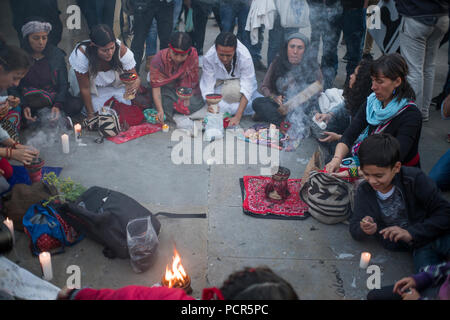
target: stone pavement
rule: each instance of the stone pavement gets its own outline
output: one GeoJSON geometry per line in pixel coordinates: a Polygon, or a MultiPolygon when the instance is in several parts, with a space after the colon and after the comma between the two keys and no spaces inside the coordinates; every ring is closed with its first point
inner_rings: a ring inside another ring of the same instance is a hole
{"type": "MultiPolygon", "coordinates": [[[[153,212],[165,211],[179,213],[207,213],[208,219],[178,219],[160,218],[162,225],[157,261],[151,269],[141,274],[134,274],[128,260],[109,260],[103,256],[101,246],[88,239],[66,250],[64,254],[53,257],[54,284],[60,287],[64,286],[69,275],[65,273],[68,266],[77,264],[81,269],[81,286],[117,288],[128,285],[151,285],[160,281],[167,264],[171,263],[174,244],[180,253],[184,267],[191,277],[195,297],[200,297],[202,288],[210,286],[220,286],[229,274],[246,266],[268,266],[290,282],[302,299],[364,299],[368,291],[366,281],[369,275],[359,268],[360,252],[367,251],[373,253],[371,263],[380,266],[382,271],[382,285],[390,284],[413,272],[411,256],[405,253],[394,253],[385,251],[375,242],[360,243],[352,240],[347,225],[323,225],[311,217],[303,221],[257,219],[243,214],[239,179],[245,175],[260,175],[260,165],[246,165],[175,165],[170,157],[178,141],[171,141],[171,133],[157,133],[120,145],[107,141],[100,145],[94,143],[95,134],[89,133],[82,138],[86,147],[76,146],[71,131],[71,150],[69,155],[62,154],[59,138],[62,132],[48,133],[41,153],[48,166],[63,166],[62,176],[71,178],[87,187],[100,186],[116,190],[131,196],[153,212]]],[[[449,125],[441,120],[438,112],[432,110],[430,122],[424,124],[420,147],[424,172],[428,172],[436,161],[450,147],[445,140],[449,125]]],[[[280,153],[280,164],[291,169],[292,178],[301,178],[305,167],[305,160],[309,159],[316,147],[316,142],[309,138],[302,143],[295,153],[280,153]]],[[[6,257],[36,275],[42,276],[38,260],[31,255],[25,234],[16,232],[17,240],[16,252],[6,257]]],[[[435,90],[435,94],[439,93],[447,72],[447,44],[439,51],[435,90]]],[[[75,37],[80,40],[87,35],[85,31],[78,31],[72,38],[66,29],[61,46],[70,54],[75,37]]],[[[7,11],[1,8],[0,30],[6,33],[12,42],[15,38],[15,33],[9,25],[7,11]]],[[[211,46],[218,31],[213,20],[209,20],[205,49],[211,46]]],[[[336,85],[342,87],[345,64],[341,58],[336,85]]],[[[245,118],[241,126],[247,129],[253,122],[245,118]]],[[[339,46],[339,58],[345,54],[345,47],[339,46]]],[[[258,71],[258,81],[262,80],[264,74],[258,71]]],[[[267,51],[267,36],[262,53],[267,51]]]]}

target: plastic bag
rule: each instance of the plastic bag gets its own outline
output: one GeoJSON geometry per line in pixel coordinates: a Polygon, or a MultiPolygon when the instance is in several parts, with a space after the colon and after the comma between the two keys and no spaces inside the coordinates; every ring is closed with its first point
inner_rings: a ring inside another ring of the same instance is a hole
{"type": "Polygon", "coordinates": [[[151,217],[132,220],[127,224],[127,242],[131,265],[135,273],[140,273],[146,271],[153,265],[156,260],[156,253],[159,241],[156,233],[151,222],[151,217]]]}
{"type": "Polygon", "coordinates": [[[189,32],[187,33],[194,31],[193,16],[193,12],[192,8],[189,8],[186,20],[185,31],[185,32],[189,32]]]}
{"type": "Polygon", "coordinates": [[[216,113],[218,114],[208,112],[206,117],[207,121],[205,130],[204,141],[211,142],[215,140],[218,140],[223,138],[224,134],[224,129],[223,114],[221,113],[216,113]]]}

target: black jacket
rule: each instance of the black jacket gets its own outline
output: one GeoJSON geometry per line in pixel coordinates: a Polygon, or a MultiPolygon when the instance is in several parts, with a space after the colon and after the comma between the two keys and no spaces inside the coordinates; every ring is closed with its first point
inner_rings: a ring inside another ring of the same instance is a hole
{"type": "MultiPolygon", "coordinates": [[[[409,225],[407,230],[411,235],[413,239],[412,248],[420,247],[430,242],[440,236],[450,233],[450,203],[443,198],[434,182],[423,172],[419,168],[406,167],[402,167],[400,173],[395,176],[393,183],[401,192],[406,203],[406,207],[409,225]]],[[[381,211],[376,198],[376,191],[372,188],[368,182],[363,182],[359,187],[355,199],[354,211],[350,221],[350,233],[355,240],[363,240],[369,237],[360,229],[360,221],[366,216],[371,216],[377,224],[378,228],[376,237],[381,239],[385,247],[392,250],[396,247],[395,243],[388,240],[384,240],[379,233],[385,226],[381,218],[381,211]]]]}
{"type": "MultiPolygon", "coordinates": [[[[422,117],[421,113],[416,106],[410,106],[405,110],[394,118],[389,125],[382,133],[390,134],[398,139],[400,143],[400,151],[401,162],[404,164],[410,162],[418,153],[418,146],[420,138],[422,125],[422,117]]],[[[369,125],[366,118],[366,107],[361,107],[355,117],[353,117],[350,126],[345,131],[340,141],[341,142],[347,145],[350,150],[357,139],[367,126],[369,126],[369,135],[376,130],[376,126],[369,125]]],[[[420,167],[420,163],[416,166],[420,167]]]]}
{"type": "MultiPolygon", "coordinates": [[[[57,93],[54,101],[59,103],[63,106],[66,101],[66,97],[68,92],[69,85],[68,80],[68,75],[67,68],[65,60],[65,53],[60,49],[50,44],[48,44],[46,49],[44,53],[49,62],[51,72],[52,80],[52,84],[55,86],[57,93]]],[[[22,98],[22,84],[20,82],[19,87],[8,90],[9,94],[15,96],[22,98]]]]}

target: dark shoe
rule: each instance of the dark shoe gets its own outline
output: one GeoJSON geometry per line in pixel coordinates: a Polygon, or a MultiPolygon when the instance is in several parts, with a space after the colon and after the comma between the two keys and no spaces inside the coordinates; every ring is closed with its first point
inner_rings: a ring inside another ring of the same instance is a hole
{"type": "Polygon", "coordinates": [[[366,53],[362,55],[362,59],[369,60],[373,60],[373,55],[370,53],[366,53]]]}
{"type": "Polygon", "coordinates": [[[262,60],[253,60],[254,64],[255,70],[262,71],[267,71],[267,67],[260,61],[262,60]]]}
{"type": "Polygon", "coordinates": [[[441,105],[443,101],[446,97],[444,92],[441,92],[440,94],[432,99],[431,105],[435,105],[435,109],[440,111],[441,105]]]}

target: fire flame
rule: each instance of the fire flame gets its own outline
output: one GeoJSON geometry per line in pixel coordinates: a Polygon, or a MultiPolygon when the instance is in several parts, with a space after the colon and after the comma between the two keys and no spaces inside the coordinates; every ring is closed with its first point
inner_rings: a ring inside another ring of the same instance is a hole
{"type": "Polygon", "coordinates": [[[164,279],[166,283],[166,284],[169,288],[178,287],[183,287],[186,281],[187,275],[181,263],[181,259],[179,254],[175,248],[174,250],[174,255],[172,265],[172,270],[169,270],[169,265],[166,266],[166,271],[164,279]]]}

